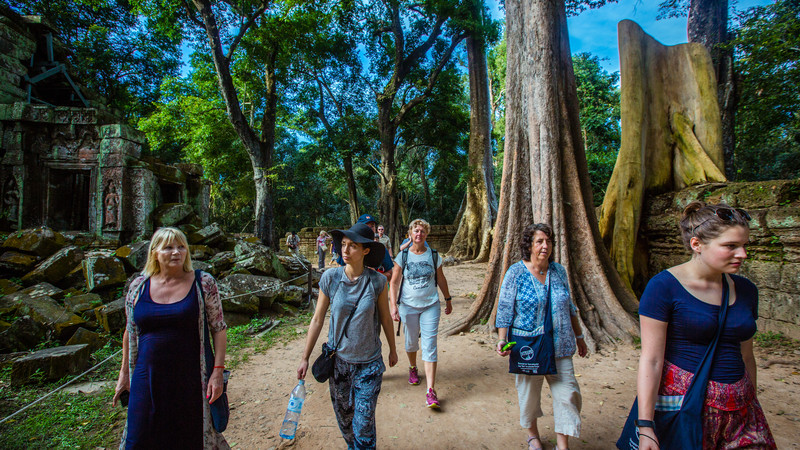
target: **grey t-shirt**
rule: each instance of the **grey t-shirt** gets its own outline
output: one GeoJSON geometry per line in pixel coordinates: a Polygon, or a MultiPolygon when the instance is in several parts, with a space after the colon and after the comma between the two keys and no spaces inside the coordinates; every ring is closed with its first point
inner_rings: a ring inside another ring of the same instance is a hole
{"type": "Polygon", "coordinates": [[[439,296],[434,277],[437,269],[442,266],[442,258],[437,258],[437,265],[434,269],[433,264],[432,250],[427,247],[425,252],[419,255],[410,250],[408,252],[402,251],[395,257],[395,263],[403,269],[402,289],[400,303],[417,308],[424,308],[439,302],[439,296]]]}
{"type": "Polygon", "coordinates": [[[331,320],[329,329],[328,342],[331,347],[335,347],[335,340],[342,335],[337,352],[338,357],[349,363],[364,363],[371,362],[381,357],[380,324],[377,302],[379,295],[385,288],[387,281],[385,276],[370,268],[365,268],[361,276],[355,281],[350,281],[345,274],[345,267],[338,267],[324,271],[319,284],[321,291],[330,298],[331,320]],[[348,327],[346,335],[342,333],[346,322],[355,305],[362,290],[364,294],[358,304],[357,309],[348,327]],[[364,290],[366,282],[372,285],[364,290]]]}

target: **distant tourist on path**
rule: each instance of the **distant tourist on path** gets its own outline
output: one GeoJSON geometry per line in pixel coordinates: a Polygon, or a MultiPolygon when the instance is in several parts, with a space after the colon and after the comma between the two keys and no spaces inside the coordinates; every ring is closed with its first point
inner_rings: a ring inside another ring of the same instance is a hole
{"type": "Polygon", "coordinates": [[[120,448],[135,449],[168,448],[229,449],[227,442],[212,426],[209,404],[222,394],[227,332],[216,282],[212,276],[204,272],[200,275],[201,282],[197,284],[185,235],[177,228],[160,228],[152,237],[143,274],[132,281],[126,297],[127,326],[123,336],[122,364],[113,400],[115,406],[124,392],[130,391],[127,421],[120,448]],[[206,320],[215,355],[213,367],[207,367],[204,356],[204,316],[206,320]]]}
{"type": "MultiPolygon", "coordinates": [[[[638,421],[652,421],[658,396],[679,396],[686,393],[687,387],[716,332],[723,295],[723,283],[728,285],[728,310],[722,334],[714,356],[703,408],[703,449],[775,449],[776,445],[757,397],[757,368],[753,350],[753,342],[758,314],[758,289],[751,281],[736,275],[747,256],[745,247],[749,240],[749,214],[741,209],[735,209],[725,204],[709,205],[695,200],[685,208],[680,225],[684,245],[692,254],[691,260],[661,272],[649,281],[641,298],[639,308],[642,352],[638,370],[638,421]]],[[[659,449],[658,430],[640,422],[638,429],[640,450],[659,449]]],[[[661,445],[661,450],[671,450],[661,445]]]]}
{"type": "Polygon", "coordinates": [[[327,245],[326,243],[330,238],[326,232],[322,230],[316,240],[316,244],[318,256],[318,269],[324,269],[325,265],[325,257],[327,249],[327,245]]]}
{"type": "Polygon", "coordinates": [[[438,288],[442,291],[445,298],[445,314],[452,313],[452,304],[447,281],[442,270],[442,262],[435,251],[425,246],[425,240],[430,230],[429,223],[421,219],[414,219],[409,226],[409,234],[412,238],[412,246],[407,250],[401,251],[395,259],[396,263],[391,281],[391,299],[390,306],[392,317],[396,322],[402,319],[404,326],[405,348],[409,362],[409,384],[418,385],[420,381],[417,366],[417,355],[422,341],[422,360],[424,365],[426,380],[426,406],[430,408],[440,408],[440,403],[435,388],[438,354],[437,343],[441,309],[438,288]]]}
{"type": "MultiPolygon", "coordinates": [[[[377,271],[384,274],[390,281],[392,274],[392,270],[394,263],[388,252],[384,251],[383,254],[383,259],[380,265],[376,267],[377,271]]],[[[367,225],[372,231],[374,233],[376,232],[377,222],[374,216],[367,214],[362,214],[357,221],[358,223],[367,225]]],[[[332,248],[332,252],[338,254],[337,262],[341,267],[345,264],[342,258],[340,250],[339,252],[335,239],[332,248]]]]}
{"type": "Polygon", "coordinates": [[[502,356],[508,356],[512,350],[502,350],[505,345],[519,337],[539,336],[545,332],[545,314],[551,314],[550,321],[554,338],[554,345],[556,373],[549,375],[532,375],[515,373],[520,413],[520,425],[528,430],[527,449],[538,450],[544,448],[536,420],[544,415],[541,409],[541,390],[545,378],[550,388],[553,401],[554,428],[558,449],[567,449],[569,436],[580,437],[582,399],[579,386],[575,376],[572,358],[576,350],[581,357],[586,357],[588,353],[577,315],[577,309],[571,299],[566,269],[554,261],[554,233],[549,225],[541,223],[527,226],[523,231],[520,244],[522,260],[510,266],[504,277],[500,291],[496,317],[499,339],[495,349],[502,356]],[[551,311],[544,311],[544,305],[549,302],[551,311]]]}
{"type": "Polygon", "coordinates": [[[291,231],[290,235],[286,238],[286,244],[291,253],[297,256],[298,254],[299,243],[300,241],[295,231],[291,231]]]}
{"type": "Polygon", "coordinates": [[[383,225],[378,225],[377,230],[376,241],[381,242],[386,248],[389,256],[391,257],[393,256],[391,248],[391,241],[388,235],[384,235],[385,229],[383,225]]]}
{"type": "Polygon", "coordinates": [[[389,367],[395,366],[397,359],[392,322],[389,310],[386,277],[372,269],[381,264],[385,250],[383,245],[374,241],[374,232],[366,224],[358,223],[348,230],[331,230],[335,247],[341,249],[345,265],[325,271],[319,283],[319,295],[315,312],[310,323],[306,343],[297,373],[298,379],[305,379],[309,366],[309,359],[314,350],[329,307],[331,311],[331,321],[327,341],[331,348],[338,348],[335,354],[334,372],[329,381],[331,399],[341,433],[347,444],[348,449],[375,449],[377,440],[375,418],[375,410],[385,368],[381,351],[380,330],[382,326],[389,348],[389,367]]]}

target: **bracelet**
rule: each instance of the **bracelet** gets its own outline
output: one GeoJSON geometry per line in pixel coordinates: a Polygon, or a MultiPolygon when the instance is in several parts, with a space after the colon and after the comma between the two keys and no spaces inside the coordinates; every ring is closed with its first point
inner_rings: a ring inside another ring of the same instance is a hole
{"type": "Polygon", "coordinates": [[[582,332],[581,334],[576,336],[576,339],[584,339],[584,335],[582,332]]]}
{"type": "Polygon", "coordinates": [[[223,365],[219,366],[213,366],[214,369],[219,368],[225,369],[224,368],[226,367],[223,365]]]}
{"type": "Polygon", "coordinates": [[[445,300],[446,302],[450,302],[452,299],[452,297],[446,297],[445,300]]]}

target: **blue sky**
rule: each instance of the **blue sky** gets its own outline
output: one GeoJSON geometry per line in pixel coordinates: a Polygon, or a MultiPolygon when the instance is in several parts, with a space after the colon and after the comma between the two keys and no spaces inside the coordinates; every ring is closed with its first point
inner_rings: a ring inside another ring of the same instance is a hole
{"type": "MultiPolygon", "coordinates": [[[[619,59],[617,41],[617,23],[624,19],[630,19],[638,23],[646,32],[665,45],[673,45],[687,42],[686,29],[686,18],[667,19],[656,21],[660,0],[619,0],[619,3],[612,3],[595,10],[586,11],[579,15],[568,19],[571,52],[575,53],[586,52],[608,59],[602,62],[603,68],[610,72],[619,71],[619,59]]],[[[735,2],[735,9],[745,10],[753,6],[766,5],[775,2],[764,0],[740,0],[735,2]]],[[[493,13],[497,19],[505,13],[497,8],[497,0],[487,0],[495,3],[493,13]]]]}

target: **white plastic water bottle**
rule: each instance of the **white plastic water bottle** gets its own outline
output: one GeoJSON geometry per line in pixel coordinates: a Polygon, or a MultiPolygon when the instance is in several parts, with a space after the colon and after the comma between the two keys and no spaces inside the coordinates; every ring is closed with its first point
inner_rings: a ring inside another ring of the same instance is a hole
{"type": "Polygon", "coordinates": [[[306,395],[304,380],[299,380],[298,384],[292,391],[284,420],[283,421],[279,435],[282,438],[290,440],[294,439],[298,423],[299,418],[306,395]]]}

